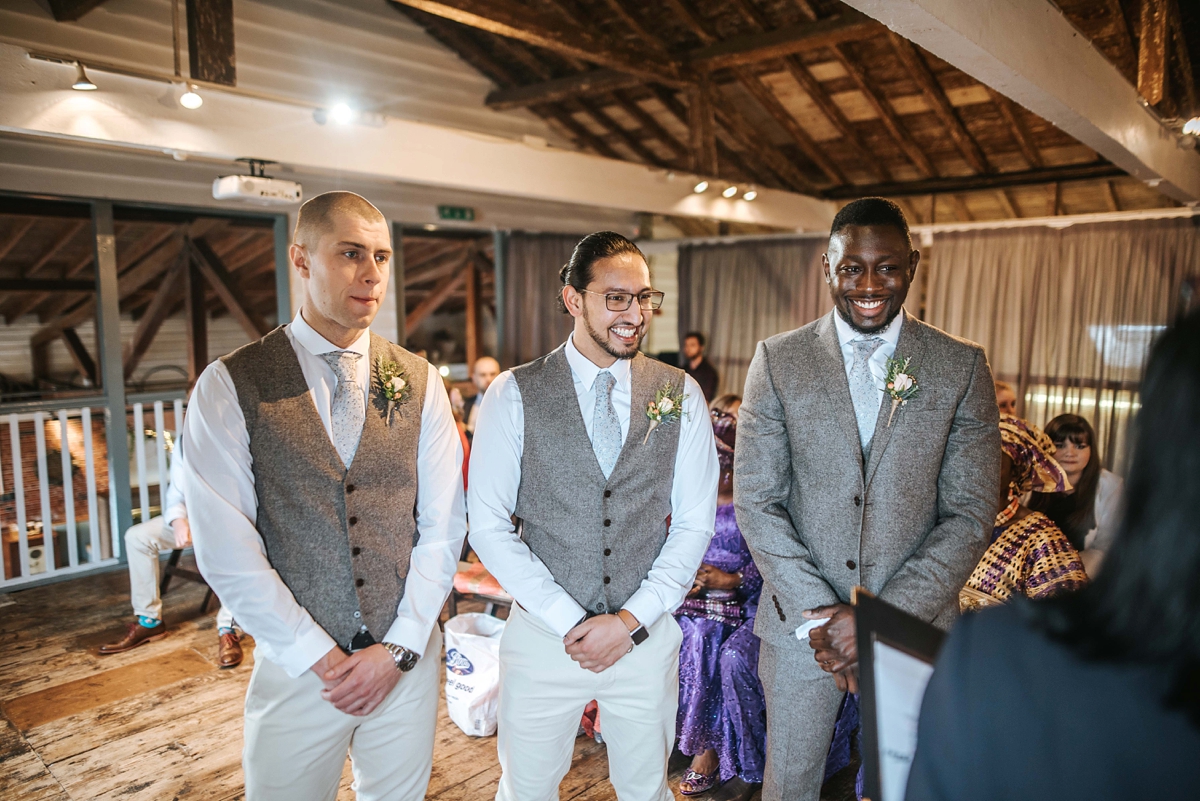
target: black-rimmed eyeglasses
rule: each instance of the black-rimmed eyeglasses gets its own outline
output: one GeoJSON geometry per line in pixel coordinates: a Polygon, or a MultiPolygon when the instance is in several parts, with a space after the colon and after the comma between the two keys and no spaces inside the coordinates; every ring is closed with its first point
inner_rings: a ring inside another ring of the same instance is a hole
{"type": "Polygon", "coordinates": [[[648,291],[635,295],[631,293],[602,293],[585,290],[577,290],[587,294],[602,295],[605,299],[607,309],[612,312],[624,312],[630,308],[634,298],[637,298],[639,307],[644,310],[658,310],[662,305],[666,294],[660,291],[648,291]]]}

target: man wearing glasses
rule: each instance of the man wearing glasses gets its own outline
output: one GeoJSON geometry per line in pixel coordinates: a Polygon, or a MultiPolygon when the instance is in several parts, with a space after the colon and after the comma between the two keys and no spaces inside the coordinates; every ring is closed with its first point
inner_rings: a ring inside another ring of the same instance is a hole
{"type": "Polygon", "coordinates": [[[487,390],[479,416],[469,484],[470,542],[484,564],[516,601],[501,642],[498,752],[502,771],[497,800],[553,799],[570,766],[575,735],[584,707],[594,698],[599,704],[613,785],[620,801],[671,801],[666,765],[674,741],[681,633],[670,612],[685,598],[713,533],[718,475],[715,445],[701,390],[683,371],[647,358],[638,352],[651,312],[662,304],[663,294],[652,289],[646,259],[633,242],[613,232],[585,236],[562,271],[561,308],[575,318],[569,341],[546,356],[500,375],[487,390]]]}

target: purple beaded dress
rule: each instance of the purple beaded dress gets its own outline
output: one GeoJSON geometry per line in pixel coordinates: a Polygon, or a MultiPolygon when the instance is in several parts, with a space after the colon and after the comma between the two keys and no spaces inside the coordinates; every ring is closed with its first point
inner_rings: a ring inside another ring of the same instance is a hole
{"type": "Polygon", "coordinates": [[[675,614],[683,634],[680,656],[680,692],[677,728],[680,751],[692,757],[712,747],[718,754],[722,783],[737,775],[749,783],[761,783],[765,761],[766,721],[762,687],[757,676],[759,641],[752,631],[762,580],[736,522],[732,503],[717,508],[715,534],[702,562],[727,572],[741,571],[744,579],[740,590],[708,592],[707,598],[689,597],[675,614]]]}

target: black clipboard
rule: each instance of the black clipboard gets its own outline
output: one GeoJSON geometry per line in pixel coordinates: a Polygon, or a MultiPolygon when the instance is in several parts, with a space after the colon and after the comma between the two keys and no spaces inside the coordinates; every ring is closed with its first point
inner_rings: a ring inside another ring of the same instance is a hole
{"type": "Polygon", "coordinates": [[[878,726],[879,703],[877,694],[875,642],[882,643],[929,665],[934,664],[946,633],[928,623],[878,599],[861,587],[856,587],[853,595],[856,615],[856,635],[859,663],[860,710],[863,742],[862,755],[864,766],[864,801],[897,801],[883,796],[882,786],[880,740],[878,726]]]}

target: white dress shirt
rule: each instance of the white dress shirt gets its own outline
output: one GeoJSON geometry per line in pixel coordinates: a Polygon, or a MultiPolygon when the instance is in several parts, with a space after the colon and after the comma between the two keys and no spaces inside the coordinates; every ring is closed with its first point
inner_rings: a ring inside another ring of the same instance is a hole
{"type": "Polygon", "coordinates": [[[843,356],[845,369],[848,378],[854,361],[854,349],[851,342],[857,339],[881,338],[883,342],[874,352],[868,360],[868,368],[876,384],[879,403],[882,404],[886,385],[886,361],[894,356],[897,344],[906,315],[904,309],[882,330],[869,335],[854,330],[835,308],[832,313],[840,346],[843,356]]]}
{"type": "MultiPolygon", "coordinates": [[[[529,612],[563,637],[585,616],[585,611],[554,579],[549,570],[517,534],[512,519],[516,506],[523,453],[524,410],[520,389],[510,370],[496,378],[483,398],[473,444],[469,480],[468,506],[471,523],[470,543],[492,575],[529,612]]],[[[703,393],[692,377],[686,377],[684,407],[671,496],[672,514],[668,536],[647,577],[623,607],[647,627],[679,606],[688,592],[714,532],[718,475],[715,441],[703,393]]],[[[608,368],[599,367],[582,355],[568,338],[565,350],[587,434],[591,440],[596,393],[592,389],[597,374],[606,368],[617,380],[612,390],[612,402],[621,425],[622,442],[629,434],[631,408],[631,363],[620,359],[608,368]]]]}
{"type": "MultiPolygon", "coordinates": [[[[268,560],[262,539],[255,526],[257,508],[248,433],[233,381],[224,363],[218,360],[207,367],[195,386],[186,420],[189,455],[184,464],[187,495],[198,563],[216,593],[233,611],[240,626],[253,635],[263,656],[282,666],[292,678],[299,676],[337,644],[296,600],[268,560]]],[[[422,653],[453,582],[465,532],[461,443],[441,377],[430,364],[418,443],[416,521],[418,535],[396,620],[381,640],[422,653]]],[[[332,439],[331,405],[338,377],[320,354],[341,350],[320,336],[298,313],[286,330],[326,433],[332,439]]],[[[364,354],[358,361],[358,378],[366,402],[370,377],[369,332],[365,333],[346,350],[364,354]]]]}
{"type": "Polygon", "coordinates": [[[169,482],[163,497],[163,517],[165,525],[169,528],[174,521],[181,518],[186,519],[187,515],[184,493],[184,472],[181,446],[178,442],[171,456],[169,470],[169,482]]]}

